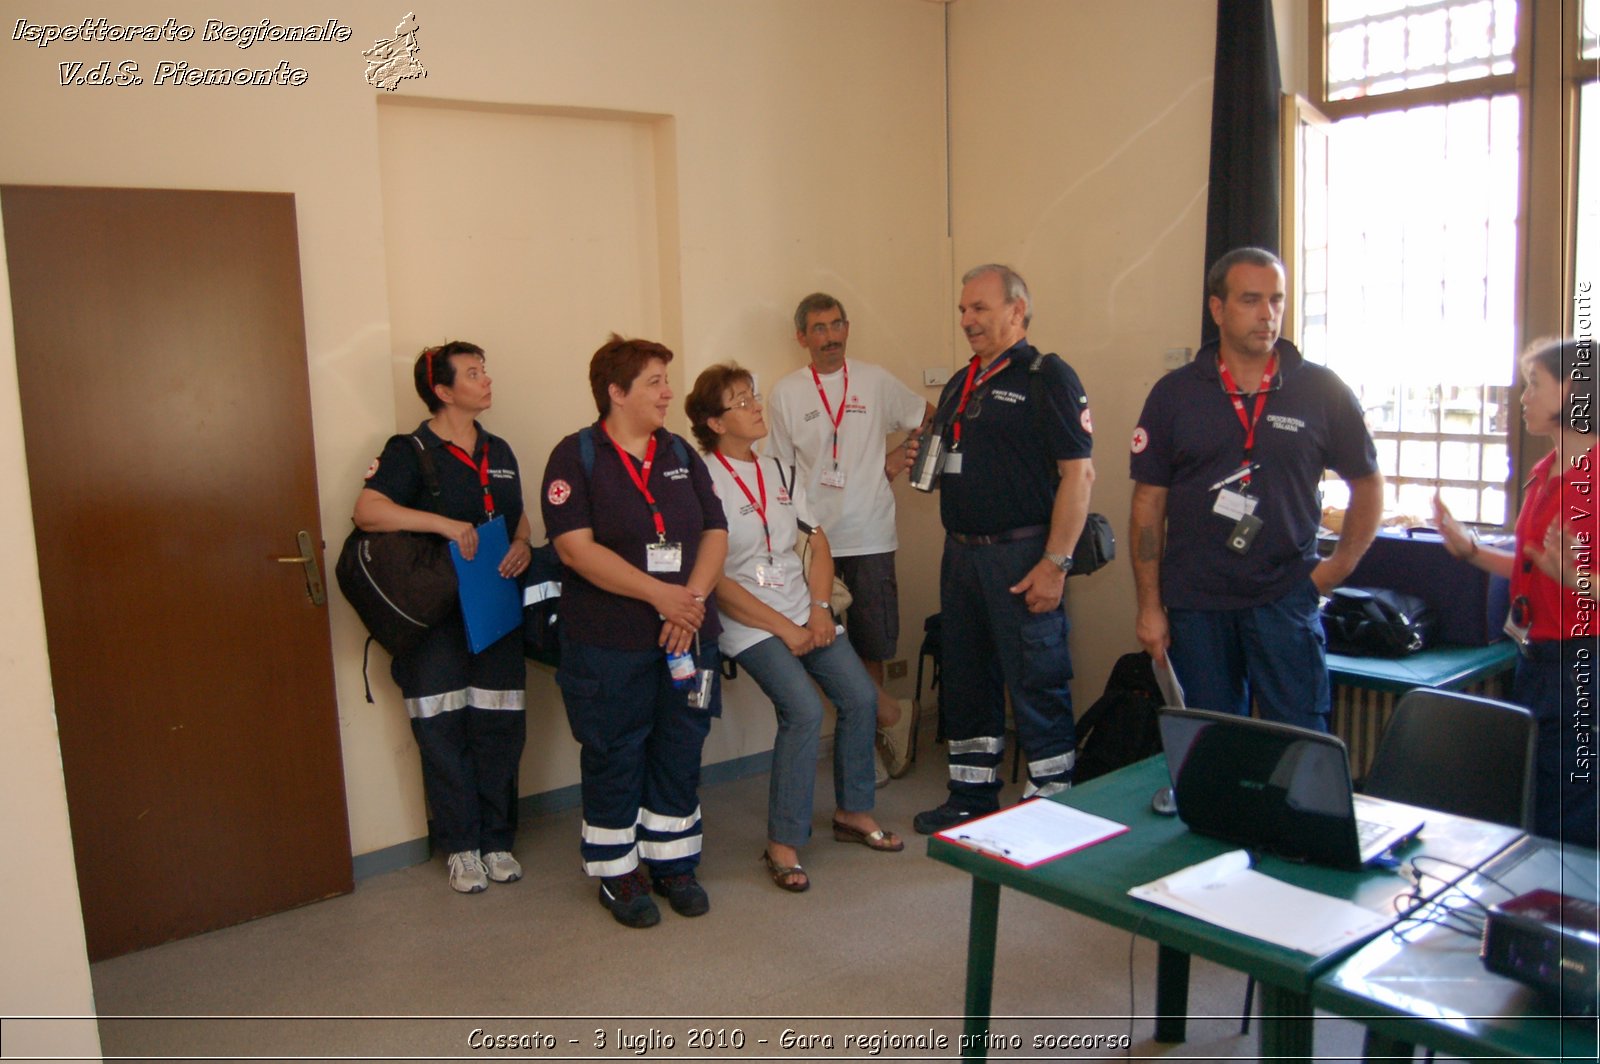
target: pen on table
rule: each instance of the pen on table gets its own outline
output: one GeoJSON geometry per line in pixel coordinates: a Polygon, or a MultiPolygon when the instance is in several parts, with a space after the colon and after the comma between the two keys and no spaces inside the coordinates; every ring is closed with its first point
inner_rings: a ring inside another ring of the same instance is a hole
{"type": "Polygon", "coordinates": [[[998,853],[1004,856],[1011,856],[1011,850],[1004,846],[999,845],[992,839],[964,834],[956,835],[957,840],[970,843],[982,850],[998,853]]]}
{"type": "Polygon", "coordinates": [[[1246,463],[1233,473],[1212,485],[1208,490],[1216,491],[1249,475],[1259,469],[1259,463],[1246,463]]]}

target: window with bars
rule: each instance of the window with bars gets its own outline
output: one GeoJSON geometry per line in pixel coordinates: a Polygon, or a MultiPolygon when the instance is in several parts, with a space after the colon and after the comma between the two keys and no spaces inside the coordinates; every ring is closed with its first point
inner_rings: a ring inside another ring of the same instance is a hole
{"type": "Polygon", "coordinates": [[[1328,0],[1326,24],[1327,79],[1325,99],[1332,101],[1395,92],[1513,72],[1517,14],[1517,0],[1328,0]]]}
{"type": "MultiPolygon", "coordinates": [[[[1324,99],[1330,117],[1317,136],[1299,138],[1299,163],[1318,175],[1299,196],[1298,333],[1307,357],[1331,366],[1352,387],[1364,407],[1386,480],[1386,511],[1426,519],[1436,489],[1461,519],[1499,526],[1507,520],[1513,370],[1521,113],[1513,84],[1517,37],[1517,0],[1326,0],[1324,99]]],[[[1343,484],[1329,482],[1328,502],[1342,506],[1343,484]]]]}

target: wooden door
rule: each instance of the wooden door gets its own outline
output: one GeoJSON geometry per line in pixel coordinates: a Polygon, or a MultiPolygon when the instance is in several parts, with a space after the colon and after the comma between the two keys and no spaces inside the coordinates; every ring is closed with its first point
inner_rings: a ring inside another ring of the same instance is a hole
{"type": "Polygon", "coordinates": [[[6,186],[0,190],[16,336],[17,362],[47,635],[75,854],[90,958],[97,960],[350,891],[352,872],[326,607],[312,602],[307,569],[294,562],[304,530],[322,566],[294,201],[286,194],[6,186]]]}

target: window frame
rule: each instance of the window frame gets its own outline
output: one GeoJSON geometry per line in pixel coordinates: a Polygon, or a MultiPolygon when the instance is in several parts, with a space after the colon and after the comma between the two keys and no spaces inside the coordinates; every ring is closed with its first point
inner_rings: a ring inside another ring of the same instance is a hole
{"type": "MultiPolygon", "coordinates": [[[[1286,96],[1283,107],[1284,247],[1300,260],[1299,176],[1296,172],[1298,123],[1307,113],[1330,125],[1346,118],[1514,94],[1520,113],[1516,256],[1513,268],[1513,308],[1517,348],[1504,354],[1512,370],[1507,406],[1515,412],[1522,391],[1515,364],[1519,352],[1537,337],[1571,334],[1574,327],[1578,105],[1580,87],[1600,78],[1600,60],[1582,61],[1579,28],[1583,5],[1553,0],[1518,0],[1512,72],[1340,100],[1327,99],[1327,0],[1311,0],[1309,7],[1308,97],[1286,96]],[[1532,189],[1559,188],[1559,196],[1533,196],[1532,189]]],[[[1506,530],[1514,523],[1532,465],[1548,449],[1543,439],[1529,439],[1516,417],[1505,438],[1511,457],[1506,485],[1506,530]]],[[[1298,317],[1285,323],[1285,334],[1299,339],[1298,317]]],[[[1431,434],[1402,434],[1405,439],[1428,440],[1431,434]]],[[[1291,268],[1298,275],[1300,262],[1291,260],[1291,268]]]]}

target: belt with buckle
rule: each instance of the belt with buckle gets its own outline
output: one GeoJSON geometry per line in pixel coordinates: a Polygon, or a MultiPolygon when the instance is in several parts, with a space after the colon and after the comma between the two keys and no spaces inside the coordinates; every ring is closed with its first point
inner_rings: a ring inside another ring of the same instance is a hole
{"type": "Polygon", "coordinates": [[[1033,525],[1014,529],[995,534],[975,535],[952,532],[947,532],[948,537],[963,545],[990,545],[1006,543],[1038,537],[1048,533],[1048,525],[1033,525]]]}

